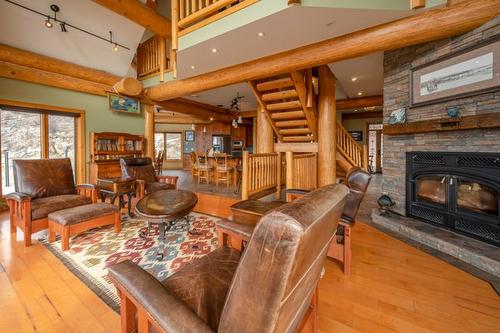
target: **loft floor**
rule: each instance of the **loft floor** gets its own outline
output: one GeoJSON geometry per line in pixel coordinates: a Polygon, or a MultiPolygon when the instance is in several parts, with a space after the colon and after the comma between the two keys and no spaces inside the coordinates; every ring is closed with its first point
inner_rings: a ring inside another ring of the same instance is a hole
{"type": "MultiPolygon", "coordinates": [[[[345,277],[336,261],[328,260],[326,266],[326,274],[320,283],[319,300],[320,322],[320,332],[493,332],[500,327],[500,299],[489,284],[434,257],[385,234],[364,223],[359,223],[353,230],[353,256],[351,277],[345,277]]],[[[8,214],[4,213],[0,217],[0,310],[6,315],[0,316],[0,332],[120,332],[120,318],[43,246],[35,241],[32,247],[25,249],[21,241],[22,233],[18,231],[18,240],[10,240],[8,214]]],[[[366,196],[370,201],[364,203],[363,212],[373,205],[371,196],[366,196]]],[[[366,218],[366,214],[361,214],[361,219],[366,218]]]]}

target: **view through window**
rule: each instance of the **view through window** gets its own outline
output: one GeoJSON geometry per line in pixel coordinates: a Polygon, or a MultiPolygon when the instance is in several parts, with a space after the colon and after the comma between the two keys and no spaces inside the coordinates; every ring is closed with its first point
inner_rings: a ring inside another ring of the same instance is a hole
{"type": "Polygon", "coordinates": [[[169,160],[179,160],[181,159],[182,149],[182,145],[181,141],[182,137],[181,133],[166,133],[166,159],[169,160]]]}

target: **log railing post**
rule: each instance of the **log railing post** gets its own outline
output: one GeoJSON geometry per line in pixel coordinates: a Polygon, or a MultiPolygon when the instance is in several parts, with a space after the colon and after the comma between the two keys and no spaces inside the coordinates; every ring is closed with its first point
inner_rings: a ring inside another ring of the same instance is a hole
{"type": "Polygon", "coordinates": [[[281,165],[282,153],[280,152],[277,153],[276,162],[276,169],[277,167],[276,174],[276,199],[280,199],[281,195],[281,175],[282,167],[281,165]]]}
{"type": "Polygon", "coordinates": [[[166,42],[164,37],[159,36],[159,45],[158,43],[159,51],[159,58],[160,56],[159,62],[160,78],[160,82],[164,82],[164,76],[166,68],[166,42]]]}
{"type": "Polygon", "coordinates": [[[363,164],[363,169],[366,171],[368,171],[368,159],[369,161],[368,154],[368,149],[367,144],[365,144],[362,146],[363,152],[363,161],[362,166],[363,164]]]}
{"type": "Polygon", "coordinates": [[[242,160],[242,187],[241,191],[242,195],[242,200],[247,200],[249,196],[249,152],[247,151],[243,151],[242,160]]]}
{"type": "Polygon", "coordinates": [[[291,190],[294,186],[293,182],[294,178],[293,169],[294,169],[293,160],[293,152],[289,151],[288,150],[285,154],[286,164],[286,188],[291,190]]]}

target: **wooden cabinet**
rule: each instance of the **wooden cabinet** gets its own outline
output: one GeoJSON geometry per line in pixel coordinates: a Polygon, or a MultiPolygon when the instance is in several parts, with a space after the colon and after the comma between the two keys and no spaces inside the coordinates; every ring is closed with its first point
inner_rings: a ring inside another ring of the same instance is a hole
{"type": "Polygon", "coordinates": [[[102,179],[118,177],[122,175],[119,163],[119,159],[123,157],[141,157],[145,155],[145,145],[144,136],[124,133],[107,132],[99,133],[90,132],[90,151],[89,174],[89,180],[91,184],[96,184],[98,178],[102,179]]]}

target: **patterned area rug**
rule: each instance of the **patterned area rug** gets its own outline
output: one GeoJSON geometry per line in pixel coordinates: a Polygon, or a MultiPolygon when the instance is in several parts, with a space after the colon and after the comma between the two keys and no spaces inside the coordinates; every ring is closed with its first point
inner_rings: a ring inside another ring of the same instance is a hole
{"type": "Polygon", "coordinates": [[[147,230],[147,222],[139,219],[122,217],[122,230],[119,234],[115,234],[113,226],[109,226],[90,230],[70,239],[70,250],[62,252],[60,239],[51,244],[44,239],[39,240],[55,255],[81,280],[109,305],[116,311],[119,311],[119,299],[114,288],[107,275],[109,266],[128,259],[133,261],[161,281],[176,272],[193,259],[204,256],[215,249],[217,242],[215,227],[215,222],[217,218],[192,212],[189,216],[189,222],[185,219],[177,220],[166,234],[165,256],[160,262],[157,258],[158,240],[159,231],[157,227],[153,225],[145,239],[138,235],[147,230]],[[193,233],[188,232],[191,228],[195,228],[197,232],[193,233]]]}

